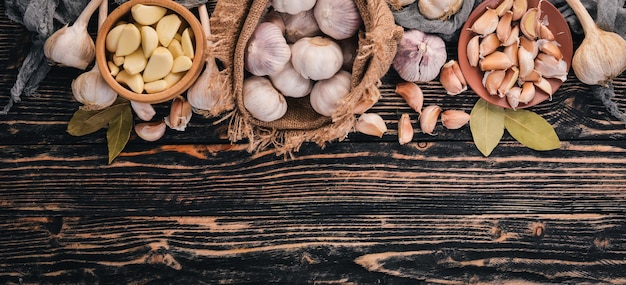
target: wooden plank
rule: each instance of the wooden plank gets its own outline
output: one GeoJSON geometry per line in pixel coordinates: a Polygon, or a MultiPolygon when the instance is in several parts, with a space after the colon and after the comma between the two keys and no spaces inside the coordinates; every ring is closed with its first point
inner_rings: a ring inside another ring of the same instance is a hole
{"type": "Polygon", "coordinates": [[[521,212],[516,214],[463,215],[399,213],[391,215],[359,213],[336,215],[312,216],[239,214],[236,218],[220,216],[120,217],[49,217],[41,216],[25,217],[1,222],[0,281],[5,284],[76,283],[120,284],[175,283],[211,284],[261,282],[332,284],[413,284],[420,282],[444,284],[505,283],[543,284],[548,283],[605,283],[616,284],[626,282],[625,261],[626,231],[623,224],[624,214],[530,214],[521,212]]]}

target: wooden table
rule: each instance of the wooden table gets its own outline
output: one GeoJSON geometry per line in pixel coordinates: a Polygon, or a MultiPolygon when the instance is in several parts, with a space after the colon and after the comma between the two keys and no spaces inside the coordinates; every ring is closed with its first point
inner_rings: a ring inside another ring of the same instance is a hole
{"type": "MultiPolygon", "coordinates": [[[[56,284],[63,283],[136,284],[301,283],[324,284],[508,283],[626,283],[626,127],[607,113],[601,103],[590,95],[590,88],[577,80],[572,73],[552,101],[530,108],[553,124],[563,144],[559,150],[539,152],[524,147],[507,135],[491,155],[486,159],[475,147],[468,126],[452,132],[438,125],[436,137],[418,133],[410,145],[397,144],[397,119],[406,111],[417,117],[393,90],[399,78],[392,70],[383,79],[382,100],[371,110],[383,116],[390,130],[382,139],[351,133],[346,141],[330,143],[324,148],[306,143],[292,160],[265,152],[249,154],[244,143],[230,143],[224,136],[226,124],[194,115],[187,132],[168,131],[162,140],[150,144],[133,136],[121,156],[108,166],[105,131],[78,138],[65,133],[67,123],[79,105],[72,97],[70,83],[81,71],[55,67],[41,84],[36,97],[23,98],[0,123],[0,284],[56,284]]],[[[17,74],[16,67],[28,45],[25,28],[9,21],[1,8],[0,68],[4,71],[0,80],[0,100],[4,105],[17,74]]],[[[426,103],[469,112],[478,97],[469,90],[458,96],[446,96],[438,81],[421,85],[426,95],[426,103]]],[[[626,109],[626,75],[615,80],[616,101],[626,109]]],[[[158,116],[166,115],[168,105],[157,105],[158,116]]],[[[454,44],[449,44],[450,54],[455,55],[454,44]]]]}

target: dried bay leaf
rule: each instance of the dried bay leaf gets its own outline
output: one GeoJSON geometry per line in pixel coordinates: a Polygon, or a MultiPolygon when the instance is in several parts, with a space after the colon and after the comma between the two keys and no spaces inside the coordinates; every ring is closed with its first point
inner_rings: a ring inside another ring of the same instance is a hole
{"type": "Polygon", "coordinates": [[[491,104],[482,99],[479,99],[471,111],[470,128],[475,145],[484,156],[488,157],[499,143],[503,136],[505,127],[504,123],[505,119],[505,113],[504,108],[491,104]]]}
{"type": "Polygon", "coordinates": [[[109,126],[107,132],[107,137],[109,156],[109,164],[119,155],[126,145],[129,140],[133,124],[133,117],[130,105],[127,103],[121,113],[110,121],[109,126]]]}
{"type": "Polygon", "coordinates": [[[557,149],[560,147],[560,141],[553,127],[542,117],[532,111],[524,110],[523,109],[515,111],[507,109],[505,112],[505,126],[510,135],[525,146],[535,150],[541,151],[557,149]]]}
{"type": "Polygon", "coordinates": [[[70,134],[74,136],[81,136],[93,133],[107,126],[112,120],[120,115],[130,104],[127,100],[119,99],[112,105],[102,110],[86,110],[80,109],[76,111],[68,124],[67,131],[70,134]]]}

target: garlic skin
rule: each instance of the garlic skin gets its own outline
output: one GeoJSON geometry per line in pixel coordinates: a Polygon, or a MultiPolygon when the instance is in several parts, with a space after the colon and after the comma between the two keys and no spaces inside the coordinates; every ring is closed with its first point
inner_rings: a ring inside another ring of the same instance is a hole
{"type": "Polygon", "coordinates": [[[361,133],[382,138],[383,134],[387,131],[387,127],[383,119],[380,115],[372,113],[365,113],[360,115],[355,124],[355,130],[361,133]]]}
{"type": "Polygon", "coordinates": [[[404,34],[398,46],[397,52],[393,62],[393,66],[403,80],[411,82],[427,82],[436,78],[447,59],[447,53],[445,43],[443,39],[435,35],[427,34],[418,30],[407,30],[404,34]]]}
{"type": "Polygon", "coordinates": [[[463,4],[463,0],[419,0],[418,3],[418,10],[425,18],[433,20],[435,19],[444,20],[444,21],[448,19],[459,11],[463,4]]]}
{"type": "Polygon", "coordinates": [[[243,100],[244,106],[253,117],[261,121],[268,122],[277,120],[284,116],[287,110],[287,102],[281,93],[273,87],[269,79],[257,76],[252,76],[244,80],[243,87],[243,100]]]}
{"type": "Polygon", "coordinates": [[[192,108],[189,102],[182,96],[179,96],[173,99],[170,109],[170,116],[164,118],[165,124],[169,127],[175,130],[180,131],[184,131],[186,128],[192,116],[192,108]]]}
{"type": "Polygon", "coordinates": [[[138,117],[139,118],[144,121],[150,121],[156,114],[156,112],[154,108],[151,104],[147,103],[140,102],[134,101],[131,100],[130,103],[133,110],[138,117]]]}
{"type": "Polygon", "coordinates": [[[292,0],[271,0],[271,4],[274,9],[279,12],[286,13],[293,15],[297,14],[304,11],[311,10],[316,4],[316,0],[300,0],[296,1],[292,0]]]}
{"type": "Polygon", "coordinates": [[[314,17],[313,10],[307,10],[294,15],[287,14],[283,14],[282,13],[285,27],[285,37],[289,43],[294,43],[300,39],[304,37],[312,37],[322,35],[322,31],[321,31],[317,22],[314,17]]]}
{"type": "Polygon", "coordinates": [[[276,74],[269,76],[270,79],[275,88],[285,96],[290,97],[296,98],[300,98],[305,96],[309,94],[313,86],[313,81],[305,78],[293,68],[292,62],[288,62],[283,69],[283,70],[276,74]]]}
{"type": "Polygon", "coordinates": [[[328,79],[316,82],[311,91],[310,96],[310,101],[313,108],[316,112],[324,116],[331,116],[341,104],[344,97],[349,94],[351,85],[351,73],[342,70],[332,77],[328,79]]]}
{"type": "Polygon", "coordinates": [[[327,35],[337,40],[347,39],[356,34],[363,22],[359,12],[358,8],[353,0],[318,0],[313,9],[315,18],[322,32],[327,35]]]}
{"type": "Polygon", "coordinates": [[[291,54],[291,50],[278,26],[270,22],[263,22],[258,25],[252,35],[248,43],[244,57],[244,62],[246,70],[257,76],[263,76],[275,74],[283,69],[286,63],[290,60],[291,54]]]}
{"type": "Polygon", "coordinates": [[[90,63],[95,59],[95,45],[93,40],[87,30],[89,19],[103,0],[91,0],[81,13],[72,26],[66,25],[51,35],[44,43],[44,54],[51,62],[62,66],[67,66],[85,70],[90,63]]]}
{"type": "Polygon", "coordinates": [[[341,69],[343,64],[343,54],[340,46],[334,41],[326,37],[320,36],[314,37],[305,37],[292,44],[291,51],[292,56],[291,60],[294,68],[305,78],[315,80],[320,80],[329,79],[341,69]]]}
{"type": "Polygon", "coordinates": [[[89,71],[81,74],[75,79],[71,83],[72,92],[75,99],[84,105],[83,109],[90,110],[100,110],[112,105],[117,98],[117,93],[109,86],[101,75],[96,65],[89,71]]]}
{"type": "Polygon", "coordinates": [[[136,124],[134,128],[137,135],[144,140],[151,142],[159,140],[165,133],[167,126],[165,121],[159,121],[157,122],[145,122],[136,124]]]}

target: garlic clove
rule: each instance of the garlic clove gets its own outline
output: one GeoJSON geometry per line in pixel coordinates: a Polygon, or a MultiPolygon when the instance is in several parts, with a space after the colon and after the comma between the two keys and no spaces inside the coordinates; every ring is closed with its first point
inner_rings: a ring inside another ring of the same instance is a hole
{"type": "Polygon", "coordinates": [[[167,87],[165,88],[169,88],[171,87],[179,81],[180,81],[185,74],[186,73],[173,73],[169,72],[163,79],[167,82],[167,87]]]}
{"type": "Polygon", "coordinates": [[[455,95],[459,94],[467,89],[467,84],[459,66],[458,62],[454,60],[450,60],[449,62],[444,65],[440,74],[440,81],[442,85],[449,95],[455,95]]]}
{"type": "Polygon", "coordinates": [[[469,63],[472,67],[477,67],[480,59],[480,36],[476,35],[469,41],[466,50],[467,48],[467,56],[469,63]]]}
{"type": "Polygon", "coordinates": [[[496,31],[499,20],[498,12],[495,9],[487,8],[485,12],[479,17],[476,20],[469,29],[470,30],[480,35],[484,36],[492,33],[496,31]]]}
{"type": "Polygon", "coordinates": [[[117,75],[115,78],[117,82],[124,84],[130,88],[133,92],[138,93],[142,93],[144,89],[144,80],[142,79],[142,75],[139,73],[130,75],[126,70],[121,70],[117,75]]]}
{"type": "Polygon", "coordinates": [[[503,49],[503,51],[509,58],[513,63],[513,66],[518,66],[519,64],[518,54],[519,46],[516,44],[510,44],[512,45],[505,46],[503,49]]]}
{"type": "Polygon", "coordinates": [[[531,40],[523,36],[522,36],[519,43],[520,47],[522,47],[526,49],[526,51],[530,52],[533,58],[536,57],[539,51],[539,46],[537,41],[535,40],[531,40]]]}
{"type": "Polygon", "coordinates": [[[191,58],[188,57],[183,55],[178,57],[174,59],[170,72],[173,73],[178,73],[186,71],[190,69],[193,63],[191,59],[191,58]]]}
{"type": "Polygon", "coordinates": [[[287,103],[283,95],[274,88],[269,79],[257,76],[252,76],[245,79],[243,85],[243,100],[244,106],[251,116],[261,121],[268,122],[277,120],[284,116],[287,110],[287,103]]]}
{"type": "Polygon", "coordinates": [[[146,58],[150,57],[154,49],[159,46],[158,36],[156,30],[150,26],[142,26],[140,30],[141,34],[141,46],[143,50],[143,53],[146,58]]]}
{"type": "Polygon", "coordinates": [[[166,129],[166,123],[163,121],[159,121],[157,122],[145,122],[136,124],[134,129],[136,134],[141,138],[146,141],[152,142],[158,140],[164,136],[166,129]]]}
{"type": "Polygon", "coordinates": [[[416,83],[410,82],[401,82],[396,85],[395,92],[401,96],[413,110],[421,114],[423,105],[424,99],[423,93],[421,89],[416,83]]]}
{"type": "Polygon", "coordinates": [[[184,55],[184,50],[183,52],[182,44],[176,39],[172,39],[172,40],[167,48],[170,53],[172,54],[173,58],[176,58],[184,55]]]}
{"type": "Polygon", "coordinates": [[[314,37],[306,37],[302,38],[293,44],[291,48],[292,57],[291,61],[295,70],[307,79],[320,80],[328,79],[335,75],[342,68],[343,62],[343,54],[340,46],[333,40],[327,37],[319,36],[314,37]]]}
{"type": "Polygon", "coordinates": [[[139,29],[134,24],[125,24],[120,34],[115,52],[115,56],[124,56],[128,55],[132,53],[140,47],[141,43],[141,33],[139,29]]]}
{"type": "Polygon", "coordinates": [[[377,93],[376,96],[368,96],[367,98],[363,98],[363,95],[361,98],[354,107],[353,109],[353,113],[356,114],[362,114],[364,113],[373,107],[378,101],[380,97],[380,93],[377,93]]]}
{"type": "Polygon", "coordinates": [[[121,33],[124,28],[125,24],[121,24],[112,28],[106,36],[105,39],[105,47],[107,51],[112,52],[116,52],[117,47],[121,33]]]}
{"type": "Polygon", "coordinates": [[[173,55],[167,48],[160,46],[155,49],[152,53],[152,56],[150,57],[142,75],[144,82],[149,82],[161,79],[171,72],[174,61],[173,55]]]}
{"type": "Polygon", "coordinates": [[[155,81],[149,82],[144,84],[144,89],[147,93],[151,94],[161,92],[163,91],[167,88],[168,84],[166,80],[161,79],[155,81]]]}
{"type": "Polygon", "coordinates": [[[107,61],[107,65],[109,69],[111,75],[115,77],[119,72],[120,70],[118,66],[116,65],[111,61],[107,61]]]}
{"type": "Polygon", "coordinates": [[[178,15],[174,14],[170,14],[163,17],[157,22],[156,27],[157,34],[160,42],[163,47],[168,47],[170,43],[175,36],[181,26],[182,22],[178,15]]]}
{"type": "Polygon", "coordinates": [[[421,131],[425,133],[430,135],[434,135],[434,130],[440,114],[442,110],[439,106],[435,105],[429,105],[423,109],[419,119],[421,131]]]}
{"type": "Polygon", "coordinates": [[[480,61],[479,66],[482,71],[497,70],[504,70],[509,68],[513,65],[513,61],[503,52],[499,51],[495,51],[484,58],[480,61]]]}
{"type": "Polygon", "coordinates": [[[262,76],[271,75],[280,72],[291,58],[291,50],[279,27],[272,23],[268,22],[263,22],[257,26],[248,42],[244,56],[244,62],[246,70],[257,76],[262,76]]]}
{"type": "Polygon", "coordinates": [[[138,117],[139,118],[144,121],[150,121],[156,114],[156,112],[154,108],[151,104],[147,103],[139,102],[131,100],[130,103],[133,110],[138,117]]]}
{"type": "Polygon", "coordinates": [[[470,114],[467,113],[461,110],[446,110],[441,113],[441,119],[442,125],[448,129],[458,129],[462,127],[468,123],[470,119],[470,114]]]}
{"type": "Polygon", "coordinates": [[[544,53],[540,53],[534,61],[534,66],[538,73],[542,76],[546,78],[555,78],[563,82],[567,80],[568,70],[567,63],[562,59],[559,60],[552,56],[544,53]]]}
{"type": "Polygon", "coordinates": [[[523,77],[518,78],[522,81],[525,82],[537,82],[541,80],[542,76],[537,70],[533,69],[529,74],[522,78],[523,77]]]}
{"type": "Polygon", "coordinates": [[[500,70],[493,70],[485,72],[485,73],[483,77],[483,84],[490,95],[498,95],[498,89],[501,86],[504,79],[506,75],[506,71],[504,70],[498,69],[500,70]]]}
{"type": "Polygon", "coordinates": [[[171,128],[178,131],[184,131],[186,128],[192,116],[192,108],[189,102],[182,96],[178,96],[172,100],[172,103],[170,109],[170,115],[164,119],[166,125],[171,128]]]}
{"type": "Polygon", "coordinates": [[[389,4],[394,11],[396,10],[400,10],[401,8],[409,5],[417,1],[415,0],[386,0],[387,4],[389,4]]]}
{"type": "Polygon", "coordinates": [[[540,77],[540,78],[537,82],[533,82],[533,83],[535,86],[537,88],[543,91],[547,94],[549,95],[549,99],[552,100],[552,96],[554,92],[552,87],[549,81],[546,79],[542,77],[540,77]]]}
{"type": "Polygon", "coordinates": [[[513,21],[517,21],[521,19],[527,10],[528,8],[528,4],[527,0],[514,0],[513,3],[512,9],[513,15],[512,19],[513,21]]]}
{"type": "Polygon", "coordinates": [[[167,10],[166,8],[159,6],[153,5],[135,4],[131,9],[131,14],[133,19],[138,23],[145,26],[149,26],[156,23],[166,14],[167,10]]]}
{"type": "Polygon", "coordinates": [[[183,51],[183,55],[189,58],[193,58],[194,56],[195,51],[193,41],[193,32],[190,28],[186,28],[181,35],[181,41],[180,41],[182,48],[183,51]]]}
{"type": "Polygon", "coordinates": [[[542,24],[541,24],[540,28],[540,32],[539,36],[542,40],[543,39],[550,41],[555,41],[556,39],[553,33],[552,32],[546,25],[542,24]]]}
{"type": "Polygon", "coordinates": [[[123,69],[127,71],[131,75],[140,73],[144,70],[147,64],[147,60],[141,48],[137,48],[134,52],[124,57],[123,69]]]}
{"type": "Polygon", "coordinates": [[[504,98],[505,94],[513,87],[517,84],[519,77],[519,69],[515,66],[514,66],[509,69],[506,70],[505,75],[497,91],[499,97],[504,98]]]}
{"type": "Polygon", "coordinates": [[[414,136],[414,129],[410,118],[410,114],[405,113],[401,115],[401,116],[398,123],[398,141],[400,145],[403,145],[408,143],[412,141],[414,136]]]}
{"type": "Polygon", "coordinates": [[[547,54],[559,60],[563,59],[563,55],[561,51],[558,43],[554,41],[540,40],[538,41],[539,49],[539,50],[546,54],[547,54]]]}
{"type": "Polygon", "coordinates": [[[534,57],[531,52],[528,52],[524,47],[520,47],[518,51],[519,74],[520,79],[521,78],[526,78],[532,71],[535,68],[534,57]]]}
{"type": "Polygon", "coordinates": [[[355,124],[356,131],[369,135],[378,137],[382,138],[383,134],[387,131],[386,125],[383,119],[380,115],[372,113],[365,113],[360,115],[355,124]]]}
{"type": "Polygon", "coordinates": [[[336,40],[340,40],[349,38],[356,34],[363,22],[358,9],[354,0],[317,0],[317,1],[313,10],[315,18],[322,32],[336,40]]]}
{"type": "Polygon", "coordinates": [[[337,109],[342,104],[342,100],[350,93],[351,81],[351,75],[349,72],[341,70],[331,78],[318,81],[314,84],[310,94],[310,99],[311,105],[316,112],[324,116],[332,116],[337,109]]]}
{"type": "Polygon", "coordinates": [[[117,56],[113,54],[112,57],[112,62],[118,67],[123,65],[125,58],[124,56],[117,56]]]}
{"type": "Polygon", "coordinates": [[[513,86],[505,95],[508,103],[511,107],[515,111],[519,105],[520,101],[519,100],[521,94],[522,88],[521,88],[517,86],[513,86]]]}
{"type": "Polygon", "coordinates": [[[480,43],[479,48],[479,58],[483,58],[489,55],[497,50],[500,46],[500,41],[496,33],[492,33],[490,34],[485,36],[480,43]]]}
{"type": "Polygon", "coordinates": [[[534,7],[527,10],[526,12],[522,17],[520,21],[520,28],[523,34],[529,39],[533,40],[538,38],[540,31],[540,26],[541,24],[539,19],[540,15],[539,8],[534,7]]]}
{"type": "Polygon", "coordinates": [[[498,16],[502,17],[503,16],[512,9],[514,2],[513,0],[503,0],[495,9],[498,15],[498,16]]]}
{"type": "MultiPolygon", "coordinates": [[[[497,39],[498,37],[499,41],[503,43],[508,41],[511,36],[513,29],[512,24],[511,26],[512,20],[513,12],[509,10],[504,13],[501,17],[498,24],[496,31],[497,39]]],[[[512,0],[509,0],[511,3],[512,5],[512,0]]]]}
{"type": "Polygon", "coordinates": [[[534,98],[535,94],[535,85],[531,82],[525,82],[522,86],[519,98],[519,102],[527,104],[528,103],[534,98]]]}
{"type": "Polygon", "coordinates": [[[518,44],[520,40],[519,29],[519,25],[515,25],[511,30],[508,38],[507,38],[503,41],[502,42],[502,46],[508,47],[509,46],[518,46],[518,44]]]}
{"type": "Polygon", "coordinates": [[[284,96],[296,98],[300,98],[306,96],[310,93],[313,86],[313,81],[309,79],[304,78],[300,73],[295,70],[291,62],[288,62],[282,70],[274,75],[270,75],[269,77],[272,83],[277,90],[281,92],[284,96]]]}

